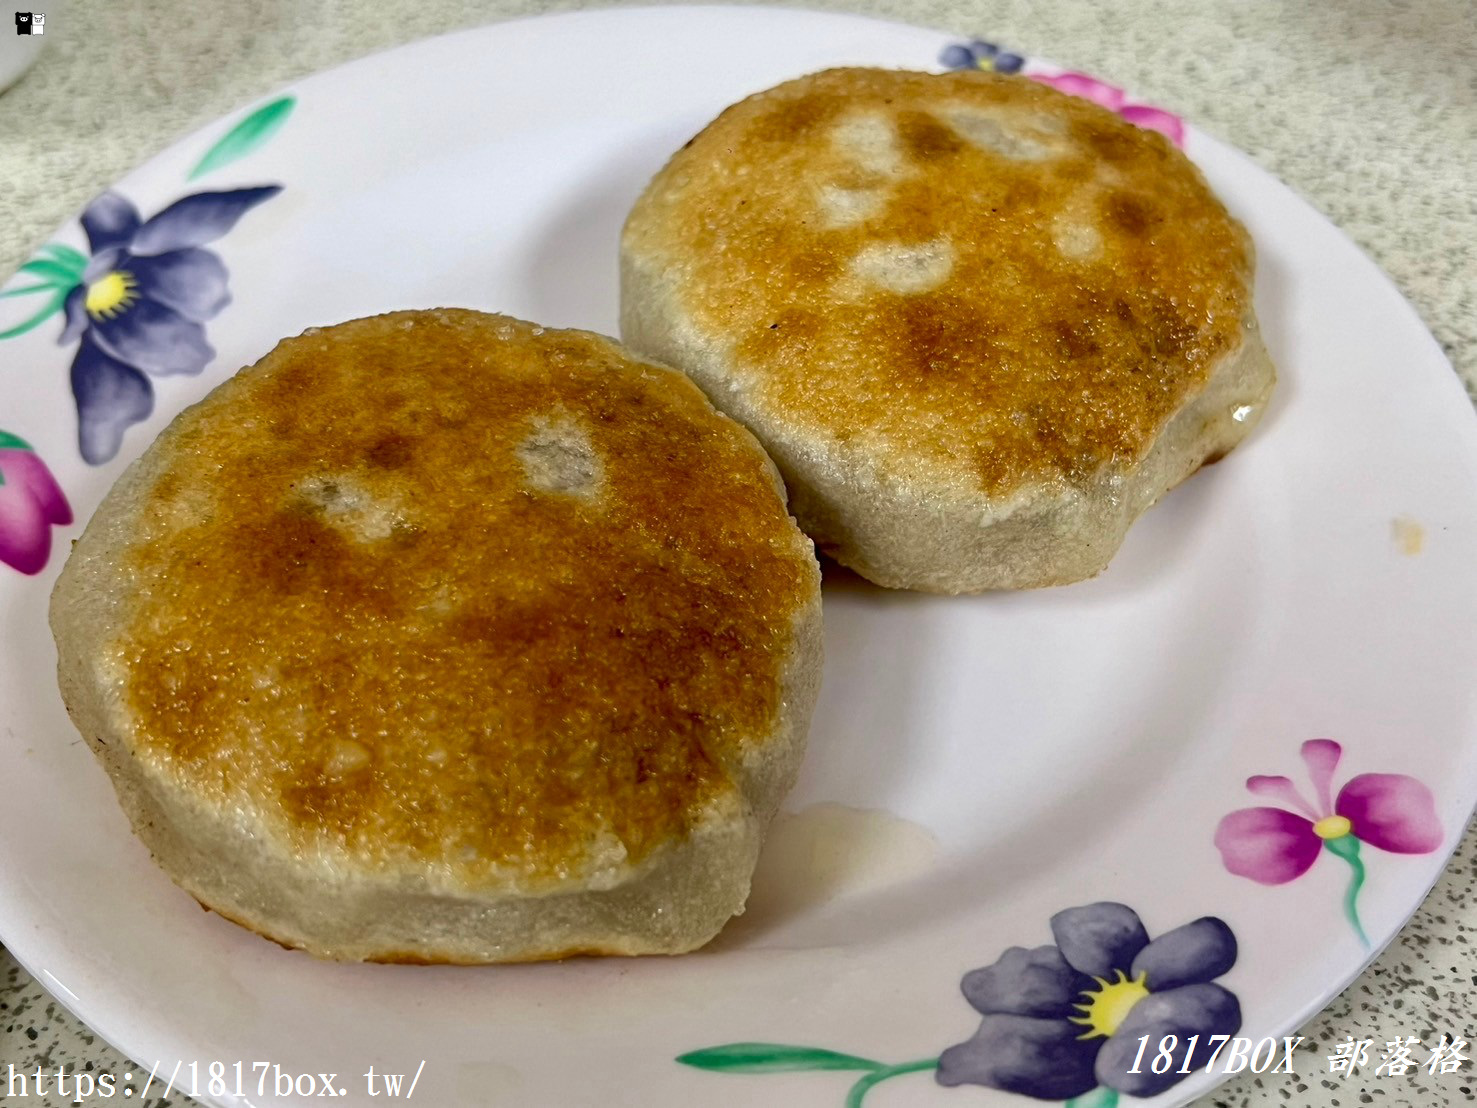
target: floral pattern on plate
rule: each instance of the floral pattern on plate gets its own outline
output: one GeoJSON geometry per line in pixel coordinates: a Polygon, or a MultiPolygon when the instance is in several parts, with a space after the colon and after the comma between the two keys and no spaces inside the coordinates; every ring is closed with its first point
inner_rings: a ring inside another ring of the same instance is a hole
{"type": "Polygon", "coordinates": [[[71,368],[71,384],[77,407],[79,446],[83,459],[94,466],[111,460],[118,452],[125,429],[152,414],[154,397],[149,377],[199,374],[215,355],[203,327],[230,303],[225,265],[216,254],[201,247],[227,233],[247,210],[282,191],[276,186],[187,195],[144,222],[133,204],[116,192],[105,192],[91,203],[81,217],[93,254],[63,303],[66,321],[59,343],[79,343],[71,368]]]}
{"type": "Polygon", "coordinates": [[[932,1070],[941,1086],[976,1084],[1047,1101],[1065,1101],[1074,1108],[1110,1108],[1121,1096],[1148,1097],[1161,1093],[1207,1062],[1216,1036],[1233,1036],[1242,1026],[1238,997],[1214,981],[1234,966],[1238,951],[1234,935],[1222,919],[1205,916],[1151,939],[1136,912],[1121,903],[1102,902],[1059,911],[1049,921],[1055,945],[1008,948],[992,965],[968,972],[960,984],[966,1000],[983,1016],[972,1038],[943,1051],[939,1057],[892,1065],[823,1049],[756,1042],[732,1043],[684,1054],[675,1060],[697,1068],[730,1073],[765,1073],[811,1070],[860,1071],[845,1100],[846,1108],[856,1108],[876,1084],[909,1073],[932,1070]],[[1164,1044],[1170,1061],[1163,1066],[1142,1064],[1145,1044],[1164,1044]]]}
{"type": "Polygon", "coordinates": [[[1429,854],[1439,847],[1444,837],[1430,789],[1416,779],[1402,774],[1360,774],[1350,779],[1334,797],[1331,791],[1333,777],[1343,752],[1340,744],[1327,738],[1305,741],[1300,752],[1313,785],[1315,801],[1311,801],[1285,776],[1255,775],[1247,780],[1246,789],[1255,795],[1279,800],[1285,807],[1258,807],[1236,810],[1220,820],[1214,840],[1228,871],[1268,886],[1288,883],[1308,872],[1324,849],[1345,861],[1352,870],[1343,911],[1363,944],[1370,945],[1358,913],[1357,900],[1367,874],[1359,853],[1363,843],[1394,854],[1429,854]]]}
{"type": "MultiPolygon", "coordinates": [[[[1139,127],[1157,131],[1179,146],[1184,144],[1185,130],[1182,118],[1158,107],[1131,101],[1122,89],[1080,72],[1068,71],[1054,74],[1027,72],[1024,76],[1068,94],[1091,100],[1139,127]]],[[[976,39],[966,43],[949,44],[940,54],[939,63],[950,70],[979,69],[1007,74],[1022,73],[1027,63],[1022,56],[983,40],[976,39]]]]}
{"type": "MultiPolygon", "coordinates": [[[[0,293],[0,297],[46,294],[49,300],[32,317],[0,333],[0,340],[24,334],[60,311],[66,316],[59,343],[78,343],[69,375],[77,411],[79,451],[86,462],[98,466],[116,457],[126,428],[149,417],[155,404],[150,377],[199,374],[214,356],[203,327],[230,303],[227,269],[217,254],[201,248],[228,233],[246,211],[283,190],[277,185],[185,195],[145,221],[131,201],[111,189],[93,200],[79,218],[92,250],[89,256],[63,244],[49,244],[18,271],[37,282],[0,293]]],[[[291,113],[296,98],[282,97],[252,112],[209,148],[188,176],[192,179],[242,158],[271,137],[291,113]]]]}
{"type": "Polygon", "coordinates": [[[27,442],[10,432],[0,431],[0,561],[23,574],[32,575],[39,573],[47,563],[52,545],[51,528],[72,524],[74,516],[66,497],[48,468],[27,442]]]}
{"type": "Polygon", "coordinates": [[[966,43],[952,43],[941,50],[939,62],[947,68],[954,70],[971,69],[975,68],[1007,74],[1019,73],[1026,62],[1023,56],[1003,49],[996,44],[975,38],[966,43]]]}

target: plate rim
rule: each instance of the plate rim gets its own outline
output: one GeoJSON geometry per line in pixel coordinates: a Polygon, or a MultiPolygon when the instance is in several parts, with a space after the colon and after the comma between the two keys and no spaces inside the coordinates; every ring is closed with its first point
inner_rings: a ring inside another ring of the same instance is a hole
{"type": "MultiPolygon", "coordinates": [[[[311,84],[331,81],[343,71],[358,66],[371,67],[388,55],[414,51],[432,42],[479,38],[515,25],[579,24],[593,21],[696,16],[722,11],[759,20],[776,14],[937,34],[941,38],[965,39],[964,33],[886,16],[812,9],[791,5],[682,4],[570,10],[524,15],[453,29],[387,47],[308,73],[282,84],[197,127],[180,133],[144,156],[113,184],[147,173],[162,157],[207,135],[226,121],[285,94],[298,93],[311,84]]],[[[1187,120],[1187,131],[1212,145],[1218,157],[1233,159],[1242,171],[1260,176],[1297,204],[1304,219],[1310,216],[1362,259],[1369,276],[1377,276],[1383,299],[1397,301],[1438,361],[1442,371],[1428,376],[1432,387],[1456,389],[1440,400],[1444,410],[1459,397],[1465,414],[1459,433],[1468,478],[1477,478],[1477,420],[1471,419],[1473,400],[1418,309],[1374,259],[1316,205],[1240,149],[1187,120]],[[1445,376],[1447,384],[1434,387],[1436,378],[1445,376]]],[[[121,1045],[131,1040],[133,1031],[117,1036],[81,1016],[77,1006],[83,1002],[45,968],[7,941],[23,924],[9,897],[0,900],[0,939],[16,960],[76,1019],[135,1062],[142,1057],[121,1045]]],[[[1299,1013],[1291,1027],[1298,1027],[1324,1009],[1372,964],[1407,926],[1446,871],[1465,834],[1460,831],[1438,850],[1441,863],[1432,880],[1395,927],[1337,987],[1299,1013]]],[[[76,214],[59,226],[52,236],[59,238],[78,225],[76,214]]],[[[161,1036],[184,1043],[189,1036],[160,1028],[161,1036]]],[[[1467,825],[1477,810],[1476,789],[1467,810],[1467,825]]],[[[1194,1092],[1200,1096],[1221,1084],[1225,1077],[1194,1092]]],[[[200,1097],[201,1103],[235,1103],[200,1097]]],[[[1055,62],[1033,56],[1033,60],[1055,67],[1055,62]]],[[[1468,736],[1468,746],[1477,742],[1476,730],[1468,736]]]]}

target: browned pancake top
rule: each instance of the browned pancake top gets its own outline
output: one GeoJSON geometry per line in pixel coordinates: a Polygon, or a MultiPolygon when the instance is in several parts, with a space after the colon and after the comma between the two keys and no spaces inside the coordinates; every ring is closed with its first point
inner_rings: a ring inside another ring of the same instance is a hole
{"type": "Polygon", "coordinates": [[[993,495],[1030,480],[1081,480],[1113,462],[1138,461],[1174,410],[1204,383],[1215,357],[1239,345],[1250,296],[1250,242],[1191,165],[1165,138],[1026,78],[975,72],[939,75],[849,68],[827,71],[758,94],[728,109],[669,162],[627,224],[625,246],[673,273],[682,310],[703,335],[731,342],[735,371],[767,416],[787,427],[861,446],[902,466],[923,461],[993,495]]]}
{"type": "Polygon", "coordinates": [[[629,360],[606,339],[466,311],[442,309],[358,320],[286,341],[178,421],[161,442],[163,468],[124,561],[136,580],[136,609],[116,650],[141,754],[224,809],[243,803],[264,811],[302,847],[328,846],[368,865],[429,864],[459,878],[555,880],[584,872],[592,859],[638,861],[651,847],[688,829],[704,806],[733,793],[731,771],[742,747],[772,725],[797,611],[816,597],[819,576],[809,544],[789,520],[762,453],[679,375],[629,360]]]}

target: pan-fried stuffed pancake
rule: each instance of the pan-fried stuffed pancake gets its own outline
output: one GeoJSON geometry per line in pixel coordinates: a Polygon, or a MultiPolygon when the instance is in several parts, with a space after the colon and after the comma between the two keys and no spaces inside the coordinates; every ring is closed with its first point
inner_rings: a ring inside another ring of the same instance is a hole
{"type": "Polygon", "coordinates": [[[552,958],[574,953],[680,952],[703,943],[742,907],[763,829],[795,775],[819,676],[819,573],[810,544],[788,516],[777,474],[750,434],[714,409],[682,374],[635,359],[605,338],[457,309],[363,319],[291,338],[177,418],[111,492],[76,547],[52,598],[62,689],[71,716],[107,767],[136,830],[173,878],[207,906],[278,941],[331,958],[471,962],[552,958]]]}
{"type": "Polygon", "coordinates": [[[1171,486],[1239,442],[1263,408],[1275,375],[1256,331],[1252,302],[1253,246],[1189,161],[1161,136],[1028,79],[978,72],[943,75],[843,68],[789,82],[733,105],[677,153],[652,181],[627,220],[622,242],[622,332],[634,348],[688,371],[718,406],[753,429],[785,474],[799,523],[831,554],[881,584],[946,591],[1059,583],[1088,576],[1105,566],[1133,519],[1171,486]]]}

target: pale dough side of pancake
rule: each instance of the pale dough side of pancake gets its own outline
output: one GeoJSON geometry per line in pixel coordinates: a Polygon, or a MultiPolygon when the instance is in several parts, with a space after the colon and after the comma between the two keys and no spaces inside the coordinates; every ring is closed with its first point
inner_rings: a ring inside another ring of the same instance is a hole
{"type": "Polygon", "coordinates": [[[683,367],[720,409],[753,430],[786,479],[792,512],[820,549],[879,586],[949,594],[1067,584],[1094,576],[1106,568],[1135,520],[1170,489],[1237,446],[1262,417],[1276,374],[1253,318],[1247,320],[1244,344],[1220,361],[1200,392],[1169,420],[1141,464],[1106,468],[1073,488],[1031,485],[1004,499],[919,466],[907,474],[883,467],[863,449],[779,417],[758,403],[735,371],[729,343],[698,334],[682,313],[679,280],[668,267],[648,267],[644,258],[626,251],[622,257],[621,328],[624,340],[661,362],[683,367]]]}

